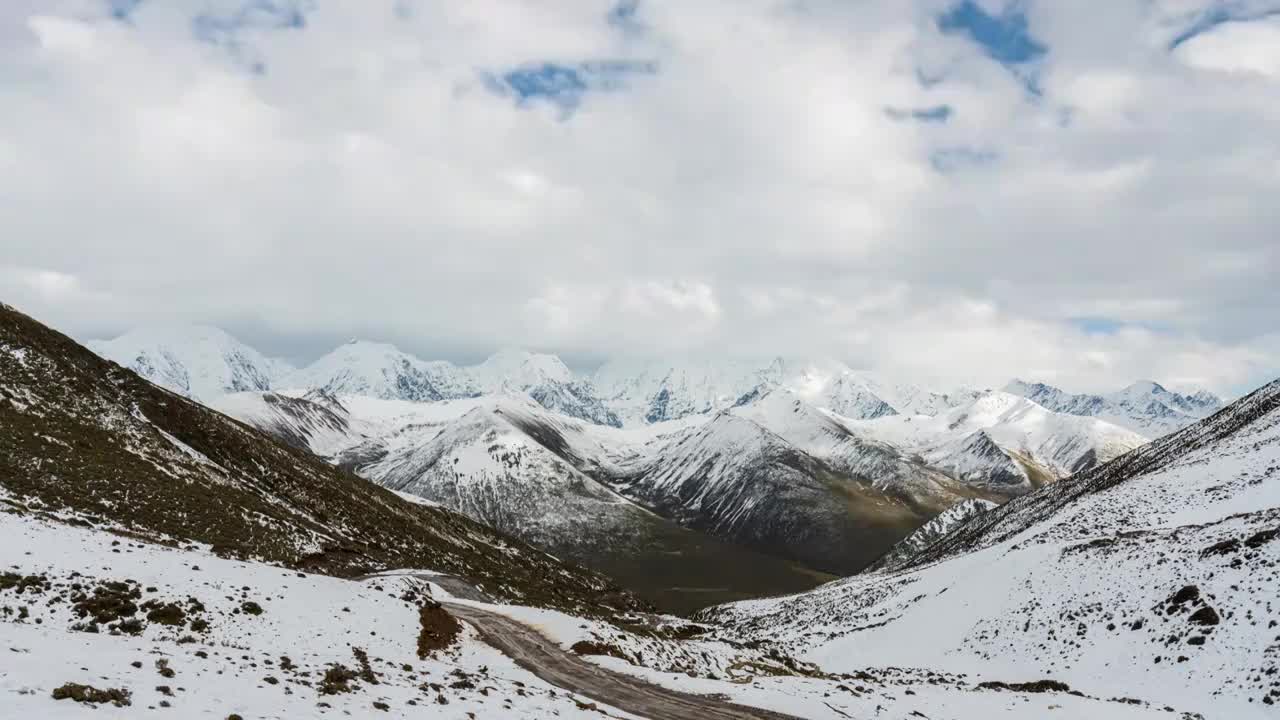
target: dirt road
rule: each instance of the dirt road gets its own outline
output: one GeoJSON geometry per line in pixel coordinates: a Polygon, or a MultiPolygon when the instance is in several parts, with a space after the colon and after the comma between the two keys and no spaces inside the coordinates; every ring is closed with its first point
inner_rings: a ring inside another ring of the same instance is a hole
{"type": "Polygon", "coordinates": [[[449,612],[475,626],[483,640],[546,682],[571,692],[652,720],[802,720],[792,716],[737,705],[708,697],[682,693],[647,683],[642,680],[602,668],[564,650],[532,628],[503,615],[467,605],[445,602],[449,612]]]}
{"type": "MultiPolygon", "coordinates": [[[[541,679],[564,690],[651,720],[803,720],[793,716],[734,704],[709,697],[678,692],[648,683],[638,678],[605,669],[564,650],[533,628],[501,614],[468,605],[443,601],[445,608],[456,617],[474,626],[484,641],[541,679]]],[[[407,570],[386,572],[359,577],[358,582],[384,577],[410,577],[435,583],[457,598],[490,603],[490,598],[461,579],[452,576],[407,570]]]]}

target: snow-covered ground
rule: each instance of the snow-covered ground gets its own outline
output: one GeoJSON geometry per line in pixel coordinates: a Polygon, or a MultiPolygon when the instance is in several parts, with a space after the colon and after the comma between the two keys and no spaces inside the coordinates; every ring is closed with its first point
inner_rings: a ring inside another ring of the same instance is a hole
{"type": "MultiPolygon", "coordinates": [[[[0,513],[0,649],[0,718],[129,718],[151,716],[167,702],[173,717],[246,718],[403,717],[414,713],[435,718],[601,718],[590,701],[551,687],[481,642],[466,628],[455,647],[422,659],[418,655],[420,579],[384,578],[362,583],[219,558],[199,549],[183,550],[134,542],[129,538],[0,513]],[[78,616],[73,599],[79,592],[93,598],[94,589],[107,582],[120,582],[139,593],[135,618],[143,620],[139,635],[112,634],[105,622],[96,633],[71,629],[89,620],[78,616]],[[52,691],[69,682],[130,691],[130,707],[92,706],[69,699],[53,700],[52,691]],[[325,671],[337,664],[361,673],[363,652],[376,683],[358,676],[350,681],[353,692],[321,694],[325,671]],[[182,626],[147,621],[149,600],[175,604],[184,614],[182,626]],[[36,587],[6,587],[6,573],[41,578],[36,587]]],[[[600,706],[611,717],[630,718],[624,711],[600,706]]]]}
{"type": "Polygon", "coordinates": [[[0,717],[135,718],[166,711],[185,717],[299,718],[304,717],[573,718],[633,718],[625,711],[551,686],[483,643],[468,625],[451,648],[419,657],[420,605],[429,596],[505,614],[538,630],[568,651],[582,640],[613,648],[621,657],[587,654],[584,659],[672,690],[708,695],[813,720],[877,716],[979,719],[1039,717],[1052,709],[1055,717],[1117,719],[1170,717],[1154,708],[1114,703],[1056,692],[1044,694],[978,688],[967,678],[921,670],[869,667],[850,674],[818,675],[763,646],[749,647],[692,631],[698,627],[676,618],[645,617],[625,628],[543,609],[482,603],[454,598],[436,582],[391,572],[359,582],[306,574],[274,566],[222,559],[199,547],[176,548],[136,542],[131,537],[0,512],[0,649],[0,717]],[[128,691],[130,706],[53,699],[53,691],[69,683],[128,691]],[[325,693],[337,666],[349,671],[347,692],[325,693]],[[136,611],[109,618],[120,600],[134,604],[136,611]],[[87,631],[99,613],[97,632],[87,631]]]}

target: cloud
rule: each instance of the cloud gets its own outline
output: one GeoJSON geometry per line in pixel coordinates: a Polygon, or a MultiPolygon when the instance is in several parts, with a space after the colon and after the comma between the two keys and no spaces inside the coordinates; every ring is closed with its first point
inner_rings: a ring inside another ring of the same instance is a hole
{"type": "Polygon", "coordinates": [[[1280,86],[1267,54],[1274,21],[1262,3],[1245,3],[1239,19],[1199,27],[1215,3],[1187,0],[1078,3],[916,0],[909,2],[556,2],[384,0],[114,2],[16,0],[0,8],[0,227],[6,265],[74,277],[78,290],[49,295],[11,271],[0,278],[6,298],[84,338],[155,320],[221,324],[273,352],[304,361],[352,335],[390,340],[426,356],[468,358],[511,344],[561,352],[571,359],[651,352],[821,353],[876,369],[952,382],[1001,382],[1007,374],[1051,378],[1078,389],[1106,389],[1140,377],[1196,379],[1220,390],[1240,389],[1275,372],[1280,170],[1280,86]]]}
{"type": "Polygon", "coordinates": [[[1194,67],[1231,72],[1255,73],[1272,78],[1280,76],[1280,16],[1248,22],[1234,22],[1218,25],[1179,44],[1176,53],[1186,62],[1194,67]]]}

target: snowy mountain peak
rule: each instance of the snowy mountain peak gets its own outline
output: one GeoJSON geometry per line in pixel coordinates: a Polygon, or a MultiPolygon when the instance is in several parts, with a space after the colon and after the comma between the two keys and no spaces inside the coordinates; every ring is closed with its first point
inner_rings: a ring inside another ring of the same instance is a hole
{"type": "Polygon", "coordinates": [[[785,378],[782,383],[807,402],[846,417],[858,419],[868,419],[897,414],[898,410],[875,392],[867,378],[836,362],[825,361],[805,365],[797,372],[785,378]]]}
{"type": "Polygon", "coordinates": [[[198,343],[212,343],[224,347],[242,345],[239,341],[227,332],[215,326],[203,324],[163,324],[135,328],[110,341],[99,341],[100,344],[117,344],[122,343],[145,344],[179,344],[190,345],[198,343]]]}
{"type": "Polygon", "coordinates": [[[996,424],[1021,414],[1033,411],[1041,407],[1027,398],[1001,391],[992,391],[979,397],[967,405],[951,410],[946,415],[954,425],[962,424],[987,426],[996,424]]]}
{"type": "Polygon", "coordinates": [[[1133,383],[1120,391],[1121,395],[1149,395],[1162,394],[1168,392],[1163,386],[1156,382],[1151,380],[1141,380],[1133,383]]]}
{"type": "Polygon", "coordinates": [[[170,325],[139,328],[108,341],[89,341],[88,346],[97,354],[132,370],[154,383],[172,391],[195,399],[209,400],[227,393],[270,389],[274,380],[292,369],[284,361],[268,358],[219,328],[206,325],[170,325]]]}
{"type": "Polygon", "coordinates": [[[1015,378],[1007,383],[1002,389],[1003,391],[1027,397],[1034,397],[1035,394],[1044,393],[1059,393],[1063,391],[1045,383],[1039,382],[1029,382],[1019,378],[1015,378]]]}
{"type": "Polygon", "coordinates": [[[474,381],[465,371],[447,362],[427,362],[408,354],[391,344],[359,340],[344,344],[315,362],[281,380],[280,386],[304,389],[321,389],[332,395],[365,395],[382,399],[402,399],[416,401],[431,401],[474,396],[478,394],[474,381]]]}
{"type": "Polygon", "coordinates": [[[556,355],[535,353],[520,349],[506,348],[495,353],[473,368],[473,372],[483,387],[492,391],[507,385],[519,390],[547,383],[572,383],[575,379],[573,372],[556,355]]]}

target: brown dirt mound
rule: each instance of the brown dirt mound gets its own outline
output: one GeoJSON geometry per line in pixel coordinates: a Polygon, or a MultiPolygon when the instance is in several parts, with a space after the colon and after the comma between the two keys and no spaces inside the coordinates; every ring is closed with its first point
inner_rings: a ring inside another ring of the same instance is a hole
{"type": "Polygon", "coordinates": [[[318,691],[323,695],[333,695],[343,693],[349,693],[355,691],[352,683],[358,676],[357,672],[341,664],[332,664],[325,672],[318,691]]]}
{"type": "Polygon", "coordinates": [[[71,699],[77,702],[99,704],[111,702],[115,707],[131,706],[131,694],[129,690],[116,688],[99,689],[83,684],[67,683],[52,691],[52,698],[56,700],[71,699]]]}
{"type": "Polygon", "coordinates": [[[1031,682],[1019,683],[1006,683],[998,681],[981,682],[978,687],[985,689],[1006,690],[1021,692],[1043,693],[1048,692],[1071,692],[1070,687],[1064,683],[1052,680],[1040,680],[1031,682]]]}
{"type": "Polygon", "coordinates": [[[628,660],[621,650],[614,646],[607,644],[584,640],[576,643],[570,648],[574,653],[580,655],[609,656],[625,660],[628,660]]]}
{"type": "Polygon", "coordinates": [[[455,642],[461,630],[461,624],[439,604],[425,604],[420,609],[420,631],[418,639],[418,657],[423,660],[435,652],[447,649],[455,642]]]}

